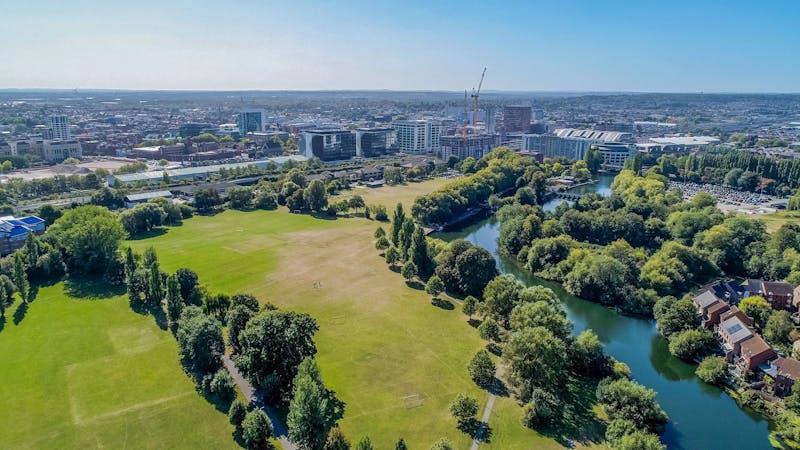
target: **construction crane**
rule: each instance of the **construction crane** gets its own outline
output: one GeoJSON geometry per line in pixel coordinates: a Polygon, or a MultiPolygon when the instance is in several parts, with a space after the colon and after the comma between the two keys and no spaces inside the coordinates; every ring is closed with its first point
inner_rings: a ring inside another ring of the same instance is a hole
{"type": "Polygon", "coordinates": [[[464,97],[464,118],[463,125],[461,129],[461,131],[462,137],[466,139],[467,134],[468,112],[468,108],[467,91],[465,88],[464,97]]]}
{"type": "Polygon", "coordinates": [[[483,83],[486,71],[486,67],[484,68],[481,75],[480,81],[477,87],[477,90],[473,88],[471,96],[473,102],[473,106],[472,125],[475,126],[476,124],[476,120],[478,107],[478,103],[480,91],[483,83]]]}

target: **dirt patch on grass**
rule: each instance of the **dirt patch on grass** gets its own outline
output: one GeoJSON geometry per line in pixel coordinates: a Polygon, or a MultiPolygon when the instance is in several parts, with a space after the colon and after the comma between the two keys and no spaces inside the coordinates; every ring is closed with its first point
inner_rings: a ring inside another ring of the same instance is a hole
{"type": "Polygon", "coordinates": [[[153,348],[159,342],[159,338],[151,329],[138,326],[124,326],[120,327],[110,328],[107,332],[110,341],[118,354],[130,355],[145,352],[153,348]]]}

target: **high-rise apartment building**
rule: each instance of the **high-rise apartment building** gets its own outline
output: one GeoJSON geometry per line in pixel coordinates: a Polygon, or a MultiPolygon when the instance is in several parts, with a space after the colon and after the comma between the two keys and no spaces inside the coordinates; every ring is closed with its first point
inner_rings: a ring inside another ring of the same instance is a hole
{"type": "Polygon", "coordinates": [[[578,160],[583,159],[585,154],[591,143],[587,140],[582,138],[562,137],[553,135],[541,134],[526,134],[522,136],[522,150],[526,152],[535,152],[540,154],[544,157],[553,159],[558,158],[565,158],[569,160],[578,160]]]}
{"type": "Polygon", "coordinates": [[[516,132],[527,133],[529,130],[532,114],[532,110],[530,106],[518,105],[506,105],[503,109],[503,122],[505,133],[512,133],[516,132]]]}
{"type": "Polygon", "coordinates": [[[440,151],[441,124],[430,120],[402,120],[393,123],[396,134],[397,147],[400,152],[407,153],[415,153],[436,152],[440,151]]]}
{"type": "Polygon", "coordinates": [[[500,136],[496,134],[475,134],[477,135],[457,136],[445,136],[441,137],[441,155],[442,159],[446,160],[451,156],[455,156],[460,159],[464,159],[468,157],[472,157],[476,159],[480,159],[494,148],[498,146],[500,142],[500,136]]]}
{"type": "Polygon", "coordinates": [[[52,138],[54,139],[63,140],[70,139],[69,121],[67,115],[54,115],[49,118],[50,129],[52,133],[52,138]]]}
{"type": "Polygon", "coordinates": [[[250,132],[261,132],[265,130],[266,114],[263,109],[243,109],[240,113],[238,123],[240,134],[243,136],[250,132]]]}

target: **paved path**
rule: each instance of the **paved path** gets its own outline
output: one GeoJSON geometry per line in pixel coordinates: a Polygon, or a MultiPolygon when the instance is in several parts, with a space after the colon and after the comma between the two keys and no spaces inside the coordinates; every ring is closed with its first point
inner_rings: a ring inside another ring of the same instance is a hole
{"type": "MultiPolygon", "coordinates": [[[[297,446],[289,441],[286,427],[277,411],[265,404],[259,402],[259,406],[266,412],[272,423],[274,435],[279,442],[283,450],[298,450],[297,446]]],[[[259,400],[255,398],[255,391],[249,381],[244,378],[228,355],[223,355],[222,360],[224,365],[242,392],[248,402],[253,402],[259,400]]]]}
{"type": "Polygon", "coordinates": [[[490,393],[486,404],[483,413],[480,426],[476,433],[471,446],[471,450],[477,450],[481,442],[484,437],[484,434],[487,428],[491,413],[495,402],[496,396],[494,393],[490,393]]]}

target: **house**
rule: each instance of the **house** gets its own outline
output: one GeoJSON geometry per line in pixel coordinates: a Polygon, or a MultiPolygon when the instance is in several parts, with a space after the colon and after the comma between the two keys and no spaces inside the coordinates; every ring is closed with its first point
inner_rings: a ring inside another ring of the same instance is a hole
{"type": "Polygon", "coordinates": [[[755,334],[740,343],[740,354],[737,360],[737,364],[742,371],[746,370],[753,371],[763,364],[777,356],[776,352],[772,348],[761,336],[755,334]]]}
{"type": "Polygon", "coordinates": [[[707,329],[711,329],[720,322],[720,315],[730,309],[729,304],[716,296],[712,290],[704,290],[693,298],[693,302],[701,319],[702,325],[707,329]]]}
{"type": "Polygon", "coordinates": [[[32,233],[38,235],[44,233],[46,227],[44,220],[36,216],[28,216],[17,218],[10,216],[0,217],[0,255],[4,256],[23,246],[28,237],[32,233]]]}
{"type": "Polygon", "coordinates": [[[731,306],[728,311],[723,312],[720,316],[719,321],[720,323],[725,321],[733,317],[737,317],[741,321],[749,327],[753,325],[752,319],[744,313],[736,306],[731,306]]]}
{"type": "Polygon", "coordinates": [[[771,362],[770,367],[766,372],[773,377],[774,382],[773,389],[776,395],[783,396],[790,394],[794,384],[800,377],[800,361],[793,358],[778,357],[777,359],[771,362]]]}
{"type": "Polygon", "coordinates": [[[733,316],[723,321],[717,326],[716,331],[721,343],[727,362],[733,362],[740,353],[742,343],[754,337],[753,331],[737,316],[733,316]]]}
{"type": "Polygon", "coordinates": [[[155,191],[133,194],[129,194],[124,197],[124,205],[126,208],[130,208],[138,204],[145,203],[152,199],[161,198],[171,199],[174,195],[169,191],[163,190],[165,191],[155,191]]]}
{"type": "Polygon", "coordinates": [[[710,291],[719,298],[731,304],[737,304],[742,298],[744,294],[744,290],[741,284],[738,283],[733,280],[717,280],[702,287],[699,291],[710,291]]]}
{"type": "Polygon", "coordinates": [[[749,279],[742,284],[745,292],[745,296],[760,296],[766,299],[774,309],[791,310],[794,306],[794,288],[790,283],[749,279]]]}

